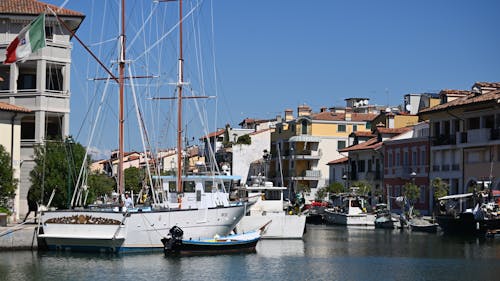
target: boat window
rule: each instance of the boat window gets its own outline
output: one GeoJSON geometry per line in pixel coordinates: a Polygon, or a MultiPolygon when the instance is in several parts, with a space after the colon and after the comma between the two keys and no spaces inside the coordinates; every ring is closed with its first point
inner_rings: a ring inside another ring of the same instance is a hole
{"type": "Polygon", "coordinates": [[[214,181],[205,181],[204,186],[204,192],[207,193],[211,193],[216,191],[217,189],[217,183],[214,181]]]}
{"type": "Polygon", "coordinates": [[[360,201],[356,200],[352,200],[354,201],[351,201],[351,207],[361,207],[360,201]]]}
{"type": "Polygon", "coordinates": [[[281,200],[281,194],[280,190],[267,190],[265,193],[265,199],[268,200],[281,200]]]}
{"type": "Polygon", "coordinates": [[[168,184],[168,188],[169,192],[177,192],[176,186],[176,182],[172,181],[169,181],[168,184]]]}
{"type": "Polygon", "coordinates": [[[195,192],[195,187],[196,185],[194,181],[187,181],[183,182],[183,191],[186,192],[195,192]]]}

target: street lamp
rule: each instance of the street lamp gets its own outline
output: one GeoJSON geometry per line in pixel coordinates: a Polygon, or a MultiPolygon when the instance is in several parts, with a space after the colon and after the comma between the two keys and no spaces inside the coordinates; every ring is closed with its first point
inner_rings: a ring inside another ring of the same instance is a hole
{"type": "Polygon", "coordinates": [[[417,174],[415,173],[417,172],[412,171],[412,173],[410,174],[412,181],[413,184],[415,184],[415,178],[417,174]]]}

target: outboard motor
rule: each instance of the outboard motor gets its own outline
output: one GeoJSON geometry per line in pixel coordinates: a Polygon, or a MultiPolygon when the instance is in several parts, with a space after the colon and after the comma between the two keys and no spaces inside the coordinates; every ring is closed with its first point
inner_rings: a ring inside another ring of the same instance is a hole
{"type": "Polygon", "coordinates": [[[174,226],[169,230],[169,234],[168,236],[161,239],[162,242],[164,246],[164,253],[167,254],[172,254],[179,253],[180,249],[181,249],[183,236],[183,231],[180,227],[176,226],[174,226]]]}

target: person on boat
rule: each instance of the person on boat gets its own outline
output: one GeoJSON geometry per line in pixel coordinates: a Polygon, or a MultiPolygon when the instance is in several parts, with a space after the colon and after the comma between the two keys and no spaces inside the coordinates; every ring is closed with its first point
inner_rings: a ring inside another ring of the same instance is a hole
{"type": "Polygon", "coordinates": [[[38,204],[36,198],[35,193],[33,188],[30,188],[27,195],[28,207],[28,212],[25,217],[23,221],[24,223],[32,211],[35,215],[35,222],[36,224],[36,219],[38,212],[38,204]]]}
{"type": "Polygon", "coordinates": [[[130,193],[125,193],[125,206],[127,209],[132,208],[133,208],[133,201],[129,194],[130,193]]]}

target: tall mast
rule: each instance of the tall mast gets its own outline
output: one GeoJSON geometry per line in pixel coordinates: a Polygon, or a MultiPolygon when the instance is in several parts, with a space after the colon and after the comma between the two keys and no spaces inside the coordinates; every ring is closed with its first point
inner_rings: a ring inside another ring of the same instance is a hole
{"type": "Polygon", "coordinates": [[[177,189],[180,194],[182,191],[182,181],[181,177],[182,173],[182,149],[183,151],[182,142],[182,101],[183,79],[183,39],[182,35],[183,31],[183,23],[182,4],[182,0],[179,0],[179,48],[178,71],[178,82],[177,86],[178,90],[178,111],[177,134],[177,189]]]}
{"type": "MultiPolygon", "coordinates": [[[[119,152],[118,175],[118,190],[120,195],[124,193],[124,173],[123,169],[124,149],[124,140],[123,142],[124,134],[124,78],[125,56],[125,42],[126,38],[125,33],[125,0],[121,0],[121,22],[120,45],[119,72],[119,152]]],[[[121,201],[121,195],[119,200],[121,201]]]]}

